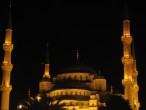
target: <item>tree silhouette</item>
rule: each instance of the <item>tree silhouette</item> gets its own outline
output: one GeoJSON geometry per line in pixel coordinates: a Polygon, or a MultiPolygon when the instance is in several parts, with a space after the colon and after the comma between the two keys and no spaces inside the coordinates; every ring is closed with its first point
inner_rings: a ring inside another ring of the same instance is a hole
{"type": "Polygon", "coordinates": [[[67,110],[64,108],[64,104],[60,104],[60,101],[62,100],[58,100],[57,103],[53,104],[52,105],[53,99],[51,97],[47,97],[46,94],[47,93],[43,91],[41,95],[41,97],[39,97],[39,100],[37,96],[33,97],[29,97],[28,99],[23,101],[19,106],[18,104],[17,110],[67,110]]]}
{"type": "Polygon", "coordinates": [[[98,110],[106,110],[108,109],[104,106],[99,106],[98,110]]]}

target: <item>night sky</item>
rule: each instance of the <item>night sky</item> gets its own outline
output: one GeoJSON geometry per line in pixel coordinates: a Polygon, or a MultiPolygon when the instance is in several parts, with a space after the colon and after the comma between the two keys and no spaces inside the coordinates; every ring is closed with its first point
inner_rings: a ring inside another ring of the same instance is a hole
{"type": "MultiPolygon", "coordinates": [[[[123,86],[121,85],[121,81],[123,78],[123,66],[121,60],[123,53],[123,49],[121,40],[122,32],[123,32],[122,27],[124,11],[124,0],[118,0],[89,1],[76,0],[66,1],[56,0],[44,1],[27,0],[23,1],[12,1],[12,11],[13,33],[13,40],[14,48],[12,52],[12,64],[14,65],[11,76],[11,83],[13,87],[11,94],[11,110],[12,108],[18,101],[27,97],[27,93],[30,88],[31,94],[35,95],[38,91],[38,86],[43,74],[44,68],[45,57],[47,41],[49,43],[50,63],[51,67],[50,71],[51,77],[60,72],[59,71],[65,66],[73,64],[76,60],[76,51],[79,50],[80,58],[80,62],[81,62],[94,68],[97,72],[100,70],[102,75],[106,77],[108,85],[108,90],[111,84],[116,91],[123,92],[123,86]]],[[[142,110],[146,107],[144,101],[145,100],[144,93],[144,88],[146,83],[145,79],[146,67],[145,69],[146,61],[146,48],[145,44],[146,30],[146,16],[145,9],[146,11],[145,3],[141,2],[134,1],[130,2],[128,0],[128,8],[131,26],[131,34],[134,40],[135,51],[137,63],[137,68],[139,72],[138,81],[140,89],[139,92],[139,100],[141,104],[141,110],[142,110]]],[[[9,4],[8,0],[0,0],[0,62],[4,61],[3,60],[3,53],[2,44],[4,43],[5,31],[7,24],[7,20],[8,14],[9,4]]],[[[2,72],[0,72],[0,77],[2,77],[2,72]]]]}

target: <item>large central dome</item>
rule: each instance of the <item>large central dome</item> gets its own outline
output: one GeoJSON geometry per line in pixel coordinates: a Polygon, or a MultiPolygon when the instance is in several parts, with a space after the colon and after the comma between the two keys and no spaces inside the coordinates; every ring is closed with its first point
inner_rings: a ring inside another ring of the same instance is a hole
{"type": "Polygon", "coordinates": [[[64,68],[64,69],[61,70],[61,73],[69,73],[82,72],[88,73],[97,74],[97,72],[92,68],[91,67],[84,64],[78,63],[76,63],[72,65],[64,68]]]}

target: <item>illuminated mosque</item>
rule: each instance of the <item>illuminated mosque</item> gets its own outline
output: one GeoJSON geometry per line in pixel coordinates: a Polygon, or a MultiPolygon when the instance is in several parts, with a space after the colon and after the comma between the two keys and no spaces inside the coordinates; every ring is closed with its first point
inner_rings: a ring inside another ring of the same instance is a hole
{"type": "MultiPolygon", "coordinates": [[[[67,68],[62,69],[62,71],[55,76],[51,78],[50,69],[49,56],[48,47],[47,49],[46,56],[46,60],[44,69],[44,73],[42,77],[42,79],[39,83],[39,93],[35,96],[39,97],[42,92],[46,92],[46,96],[53,98],[55,103],[59,100],[61,100],[60,104],[61,103],[65,104],[65,108],[67,108],[67,110],[98,110],[98,107],[105,104],[106,99],[112,94],[112,87],[110,91],[107,91],[107,82],[104,76],[103,76],[90,67],[79,62],[79,51],[77,51],[76,58],[76,62],[74,65],[66,67],[67,68]]],[[[124,17],[123,24],[123,34],[121,37],[121,41],[123,45],[123,58],[122,56],[121,61],[123,64],[123,68],[124,72],[123,74],[123,78],[121,82],[124,88],[124,94],[120,94],[127,100],[128,100],[132,108],[132,110],[139,110],[140,105],[138,97],[139,88],[137,80],[138,73],[136,63],[135,55],[134,50],[132,45],[133,43],[133,39],[130,33],[130,20],[128,16],[128,12],[126,12],[124,17]]],[[[4,57],[1,67],[2,71],[2,82],[0,86],[1,94],[1,106],[0,110],[9,110],[9,99],[12,88],[12,85],[10,85],[10,80],[11,72],[13,68],[13,65],[11,61],[11,53],[13,49],[12,36],[12,31],[11,12],[11,8],[10,6],[10,11],[8,23],[8,27],[6,28],[5,41],[3,45],[4,57]]]]}

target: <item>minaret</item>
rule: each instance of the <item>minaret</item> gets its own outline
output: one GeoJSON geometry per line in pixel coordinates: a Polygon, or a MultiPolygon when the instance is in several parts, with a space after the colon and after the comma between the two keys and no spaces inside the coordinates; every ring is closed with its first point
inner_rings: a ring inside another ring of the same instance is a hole
{"type": "Polygon", "coordinates": [[[132,45],[133,43],[132,48],[133,62],[133,69],[132,78],[134,82],[133,89],[133,104],[134,110],[139,110],[140,105],[138,97],[139,88],[137,80],[138,73],[136,63],[135,51],[134,46],[134,40],[133,42],[132,45]]]}
{"type": "Polygon", "coordinates": [[[50,78],[50,68],[49,57],[48,46],[48,42],[47,45],[46,56],[46,60],[45,64],[43,77],[39,84],[39,91],[40,93],[44,91],[49,91],[51,89],[52,85],[50,78]]]}
{"type": "Polygon", "coordinates": [[[48,47],[48,43],[47,43],[46,56],[45,68],[43,78],[46,77],[49,79],[50,79],[50,73],[49,75],[50,70],[48,69],[50,69],[49,56],[48,47]]]}
{"type": "Polygon", "coordinates": [[[11,73],[13,66],[13,64],[11,64],[11,53],[13,49],[12,38],[12,26],[11,11],[11,3],[10,6],[9,15],[8,22],[8,26],[6,30],[5,39],[5,41],[3,45],[4,55],[4,59],[2,63],[1,67],[3,74],[2,79],[2,83],[0,87],[1,93],[2,91],[1,100],[1,110],[9,110],[9,105],[10,93],[12,89],[12,85],[10,85],[10,81],[11,73]]]}
{"type": "MultiPolygon", "coordinates": [[[[136,68],[135,59],[133,56],[131,52],[131,44],[133,41],[133,39],[130,33],[130,20],[129,20],[127,4],[125,4],[124,18],[123,23],[123,37],[122,35],[121,40],[123,44],[123,54],[122,61],[124,68],[124,79],[122,80],[122,84],[124,87],[124,98],[129,101],[130,104],[133,110],[139,110],[139,105],[140,105],[138,101],[138,92],[136,92],[135,94],[132,92],[136,90],[134,86],[136,83],[137,85],[137,75],[133,75],[138,71],[135,69],[134,68],[134,64],[136,68]]],[[[137,86],[138,88],[138,85],[137,86]]]]}

